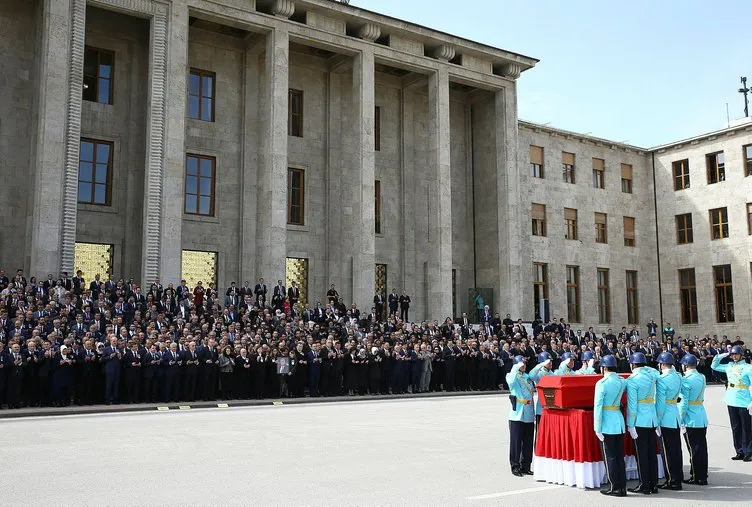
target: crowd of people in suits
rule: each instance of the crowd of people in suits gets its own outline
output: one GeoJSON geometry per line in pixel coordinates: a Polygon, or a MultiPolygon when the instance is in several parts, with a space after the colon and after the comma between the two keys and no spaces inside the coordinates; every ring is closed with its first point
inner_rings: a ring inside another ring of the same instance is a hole
{"type": "Polygon", "coordinates": [[[516,354],[530,358],[532,368],[540,351],[549,351],[555,363],[566,350],[580,365],[584,353],[626,355],[640,349],[653,356],[669,348],[679,356],[687,350],[703,350],[701,357],[711,357],[731,341],[712,337],[695,341],[672,337],[656,342],[654,334],[640,339],[635,330],[615,336],[608,332],[599,337],[591,330],[574,333],[564,321],[533,322],[532,332],[520,321],[483,311],[480,324],[473,324],[466,314],[443,322],[409,322],[410,296],[393,291],[387,296],[376,294],[369,314],[354,305],[346,307],[333,284],[326,293],[326,304],[302,305],[298,286],[286,287],[280,279],[272,288],[263,279],[238,287],[233,281],[222,296],[212,284],[163,284],[157,279],[144,291],[131,280],[101,280],[99,274],[87,283],[81,272],[38,281],[18,270],[13,278],[0,271],[0,407],[190,401],[201,400],[415,393],[433,391],[506,389],[506,378],[516,354]]]}

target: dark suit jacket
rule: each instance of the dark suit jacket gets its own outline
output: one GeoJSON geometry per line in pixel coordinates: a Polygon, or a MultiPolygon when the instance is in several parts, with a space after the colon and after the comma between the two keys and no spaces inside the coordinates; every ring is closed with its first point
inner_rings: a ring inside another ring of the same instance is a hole
{"type": "Polygon", "coordinates": [[[103,358],[104,356],[104,370],[106,374],[119,374],[121,365],[121,361],[116,355],[119,351],[116,349],[114,349],[109,345],[105,347],[103,358]]]}

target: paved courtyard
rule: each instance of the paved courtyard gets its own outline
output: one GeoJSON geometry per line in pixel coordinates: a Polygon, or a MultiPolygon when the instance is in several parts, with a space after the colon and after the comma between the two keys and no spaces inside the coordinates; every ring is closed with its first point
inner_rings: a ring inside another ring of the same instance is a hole
{"type": "Polygon", "coordinates": [[[479,506],[505,504],[519,506],[564,505],[642,505],[649,499],[652,505],[750,505],[752,501],[752,464],[730,461],[733,452],[722,387],[709,387],[706,394],[709,415],[710,487],[703,488],[687,486],[683,492],[665,492],[649,497],[632,495],[626,499],[610,499],[592,491],[552,485],[512,476],[508,467],[507,395],[336,403],[315,403],[303,405],[32,418],[0,421],[3,472],[2,499],[3,506],[116,505],[192,505],[462,505],[479,506]]]}

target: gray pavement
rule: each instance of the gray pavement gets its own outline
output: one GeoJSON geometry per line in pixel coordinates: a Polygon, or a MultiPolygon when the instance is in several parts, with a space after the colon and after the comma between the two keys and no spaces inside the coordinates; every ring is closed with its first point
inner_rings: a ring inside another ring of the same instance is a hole
{"type": "Polygon", "coordinates": [[[726,409],[721,400],[723,387],[708,387],[706,394],[709,415],[710,487],[686,487],[684,491],[615,499],[604,497],[597,492],[552,485],[512,476],[508,464],[507,400],[505,394],[332,403],[138,412],[134,413],[33,417],[0,421],[3,442],[0,447],[4,470],[1,489],[2,506],[126,505],[131,506],[266,505],[513,505],[517,506],[566,505],[658,505],[752,505],[752,464],[730,461],[733,452],[726,409]]]}

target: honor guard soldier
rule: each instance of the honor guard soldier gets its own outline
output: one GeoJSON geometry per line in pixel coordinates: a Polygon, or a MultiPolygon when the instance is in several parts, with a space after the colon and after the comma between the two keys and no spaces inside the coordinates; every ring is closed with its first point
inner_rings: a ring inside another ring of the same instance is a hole
{"type": "MultiPolygon", "coordinates": [[[[543,350],[538,356],[538,364],[529,372],[529,377],[536,385],[541,377],[549,375],[553,375],[552,368],[552,359],[549,353],[543,350]]],[[[542,413],[542,406],[539,397],[537,399],[535,412],[536,416],[536,426],[539,426],[542,413]]]]}
{"type": "Polygon", "coordinates": [[[622,497],[627,496],[626,489],[626,469],[624,459],[624,442],[625,424],[621,409],[621,399],[626,386],[626,381],[617,374],[617,362],[615,357],[611,355],[601,357],[600,366],[604,377],[596,383],[594,401],[594,430],[602,445],[607,477],[611,487],[600,491],[603,495],[622,497]]]}
{"type": "Polygon", "coordinates": [[[736,345],[731,348],[730,353],[719,354],[714,357],[711,366],[713,370],[726,373],[728,383],[724,399],[728,407],[731,427],[736,455],[731,459],[752,462],[752,386],[752,366],[744,361],[742,346],[736,345]],[[732,361],[721,365],[721,360],[729,355],[732,361]]]}
{"type": "Polygon", "coordinates": [[[683,460],[681,444],[680,421],[677,402],[681,392],[682,377],[674,367],[674,356],[669,352],[662,352],[657,359],[661,373],[656,384],[656,415],[659,423],[663,462],[667,479],[665,483],[657,487],[661,489],[674,490],[681,490],[683,478],[683,460]]]}
{"type": "Polygon", "coordinates": [[[571,367],[574,363],[574,359],[570,352],[563,352],[560,357],[560,364],[555,374],[558,375],[568,375],[575,374],[571,367]]]}
{"type": "Polygon", "coordinates": [[[658,474],[656,448],[656,435],[660,435],[660,430],[657,426],[657,420],[655,404],[657,371],[646,366],[647,361],[645,355],[639,351],[630,355],[630,362],[633,372],[626,382],[627,399],[628,403],[626,423],[630,435],[634,442],[639,478],[639,484],[628,491],[644,494],[657,493],[658,474]]]}
{"type": "Polygon", "coordinates": [[[532,461],[535,412],[533,406],[534,385],[525,371],[526,365],[526,357],[518,355],[513,358],[513,367],[506,377],[510,393],[509,397],[511,404],[509,413],[510,441],[510,463],[513,475],[520,477],[524,475],[534,475],[530,469],[532,461]]]}
{"type": "Polygon", "coordinates": [[[594,366],[595,362],[595,357],[592,351],[586,350],[582,355],[582,366],[577,372],[577,374],[591,375],[596,374],[594,366]]]}
{"type": "Polygon", "coordinates": [[[684,371],[681,387],[681,399],[678,407],[681,425],[681,431],[684,436],[690,456],[690,479],[683,482],[702,486],[707,485],[708,469],[708,452],[706,436],[708,421],[706,412],[703,405],[706,382],[705,376],[697,372],[698,358],[691,354],[685,354],[680,361],[684,371]]]}

